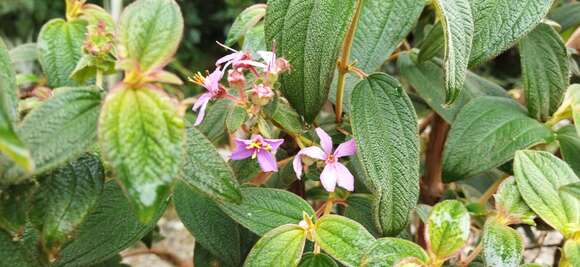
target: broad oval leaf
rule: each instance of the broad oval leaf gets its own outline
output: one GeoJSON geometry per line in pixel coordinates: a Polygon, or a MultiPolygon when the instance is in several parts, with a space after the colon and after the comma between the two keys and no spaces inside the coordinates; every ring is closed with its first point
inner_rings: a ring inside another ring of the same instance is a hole
{"type": "Polygon", "coordinates": [[[240,236],[238,224],[226,215],[214,201],[196,190],[192,190],[186,183],[179,181],[174,188],[173,202],[180,219],[193,235],[196,242],[201,244],[205,249],[209,250],[212,254],[231,266],[239,266],[241,263],[240,246],[240,236]]]}
{"type": "Polygon", "coordinates": [[[265,16],[266,12],[266,4],[256,4],[247,8],[241,12],[235,20],[228,32],[227,38],[225,42],[226,45],[231,46],[235,44],[239,40],[243,38],[249,30],[255,26],[265,16]]]}
{"type": "Polygon", "coordinates": [[[87,21],[79,19],[68,21],[61,19],[53,19],[43,26],[39,34],[37,42],[38,50],[38,58],[41,66],[48,79],[48,85],[53,88],[68,86],[78,86],[80,84],[70,78],[72,73],[81,57],[82,47],[87,29],[87,21]]]}
{"type": "Polygon", "coordinates": [[[405,259],[411,257],[418,259],[423,262],[427,262],[429,258],[427,254],[419,245],[407,240],[396,238],[382,238],[375,241],[373,245],[368,250],[361,260],[360,267],[388,267],[393,266],[405,259]]]}
{"type": "Polygon", "coordinates": [[[239,223],[253,232],[261,236],[265,234],[269,231],[284,224],[298,224],[303,218],[304,211],[310,216],[314,216],[314,211],[308,203],[298,196],[292,193],[282,190],[267,188],[258,188],[248,187],[241,190],[243,198],[241,204],[227,203],[222,203],[221,208],[231,217],[239,223]]]}
{"type": "Polygon", "coordinates": [[[265,234],[254,246],[247,257],[243,267],[250,267],[277,266],[284,267],[290,267],[297,266],[302,255],[306,239],[306,230],[298,225],[283,225],[265,234]]]}
{"type": "Polygon", "coordinates": [[[397,235],[407,224],[409,213],[415,206],[418,199],[419,187],[419,140],[416,115],[410,100],[398,81],[385,74],[378,73],[371,75],[356,86],[351,96],[351,118],[353,133],[357,144],[358,154],[366,178],[364,182],[376,198],[375,213],[375,223],[380,226],[383,235],[397,235]]]}
{"type": "Polygon", "coordinates": [[[462,203],[456,200],[445,200],[434,206],[429,216],[427,225],[425,229],[429,253],[439,260],[445,260],[453,255],[466,245],[470,232],[470,217],[467,210],[462,203]]]}
{"type": "Polygon", "coordinates": [[[505,163],[511,159],[517,150],[527,148],[542,143],[552,138],[552,133],[548,128],[537,121],[528,117],[524,108],[511,99],[485,96],[475,99],[468,103],[459,113],[450,130],[443,154],[443,178],[445,182],[450,182],[468,178],[505,163]]]}
{"type": "Polygon", "coordinates": [[[569,66],[567,49],[560,35],[548,24],[541,23],[535,29],[519,42],[519,47],[522,69],[522,75],[524,91],[527,107],[530,115],[536,119],[546,121],[557,110],[562,102],[564,95],[569,83],[569,66]]]}
{"type": "Polygon", "coordinates": [[[344,216],[348,218],[352,219],[362,224],[373,236],[378,237],[380,236],[380,232],[375,224],[374,215],[374,205],[376,202],[375,198],[369,194],[351,194],[347,199],[347,206],[345,209],[344,216]]]}
{"type": "Polygon", "coordinates": [[[39,188],[34,194],[32,208],[29,215],[31,220],[40,230],[40,235],[41,241],[45,249],[51,253],[56,253],[64,242],[72,238],[75,232],[84,220],[96,205],[102,191],[105,177],[105,172],[101,162],[96,155],[87,154],[74,161],[70,162],[50,173],[38,178],[40,184],[39,188]]]}
{"type": "Polygon", "coordinates": [[[507,220],[507,224],[512,224],[525,223],[531,225],[535,225],[534,218],[536,217],[535,214],[525,202],[520,193],[517,187],[515,178],[511,177],[502,182],[495,195],[494,194],[495,202],[495,207],[501,216],[505,216],[507,220]]]}
{"type": "Polygon", "coordinates": [[[121,251],[130,246],[142,238],[154,228],[156,223],[163,214],[168,203],[166,200],[155,213],[154,217],[149,223],[145,224],[140,223],[139,217],[132,210],[129,202],[123,193],[122,189],[114,181],[106,182],[103,192],[100,197],[94,210],[88,215],[80,226],[75,235],[75,239],[65,244],[59,253],[58,258],[51,266],[59,267],[72,266],[90,266],[101,262],[117,254],[121,251]]]}
{"type": "Polygon", "coordinates": [[[441,22],[445,42],[444,59],[446,98],[446,104],[451,104],[456,100],[463,86],[470,56],[474,29],[474,23],[469,0],[434,0],[432,3],[441,22]]]}
{"type": "Polygon", "coordinates": [[[311,253],[305,253],[303,256],[301,261],[298,267],[338,267],[337,263],[330,257],[327,255],[323,253],[317,253],[319,254],[311,253]]]}
{"type": "Polygon", "coordinates": [[[468,65],[473,66],[481,64],[498,55],[512,46],[521,38],[534,29],[548,12],[554,0],[470,0],[472,13],[474,18],[475,31],[471,56],[468,65]]]}
{"type": "Polygon", "coordinates": [[[576,27],[580,26],[580,3],[576,2],[568,2],[570,3],[565,3],[552,11],[549,15],[550,19],[558,23],[561,27],[561,31],[565,32],[570,29],[574,29],[576,27]]]}
{"type": "Polygon", "coordinates": [[[166,94],[157,88],[134,88],[118,87],[108,94],[99,119],[99,140],[104,158],[110,163],[117,178],[121,181],[133,206],[137,211],[142,222],[146,223],[150,221],[169,194],[171,184],[179,169],[183,152],[184,122],[177,112],[176,106],[166,94]]]}
{"type": "Polygon", "coordinates": [[[566,241],[563,247],[563,257],[559,265],[559,266],[564,267],[570,267],[579,266],[580,264],[580,241],[572,239],[566,241]]]}
{"type": "Polygon", "coordinates": [[[580,200],[564,192],[557,191],[561,186],[580,181],[580,180],[566,163],[547,152],[525,150],[516,152],[514,163],[514,171],[518,188],[525,201],[534,212],[548,224],[567,236],[574,233],[568,232],[568,224],[577,225],[580,223],[580,200]]]}
{"type": "MultiPolygon", "coordinates": [[[[354,37],[351,50],[350,62],[356,62],[356,67],[367,73],[371,73],[379,70],[392,53],[400,44],[410,32],[418,19],[425,5],[423,1],[409,0],[392,1],[376,0],[364,0],[361,16],[360,16],[354,37]]],[[[349,108],[348,102],[352,91],[359,79],[356,75],[347,75],[345,80],[344,103],[345,108],[349,108]]],[[[331,91],[336,92],[336,78],[331,89],[331,91]]],[[[335,101],[335,94],[332,92],[330,98],[335,101]]]]}
{"type": "Polygon", "coordinates": [[[237,180],[234,173],[227,163],[223,160],[213,145],[200,131],[190,126],[187,130],[187,136],[185,148],[185,155],[181,173],[181,179],[190,186],[213,199],[223,202],[232,202],[239,203],[242,198],[237,180]]]}
{"type": "Polygon", "coordinates": [[[173,0],[139,0],[126,7],[121,17],[118,37],[122,48],[120,53],[122,58],[134,61],[129,63],[134,63],[138,64],[140,71],[145,72],[155,69],[159,69],[163,67],[168,63],[178,47],[183,34],[184,24],[182,14],[178,4],[173,0]]]}
{"type": "Polygon", "coordinates": [[[568,125],[558,130],[557,135],[557,139],[560,145],[560,151],[563,158],[574,171],[576,175],[580,176],[580,137],[574,126],[568,125]]]}
{"type": "Polygon", "coordinates": [[[307,122],[313,122],[327,99],[341,45],[352,16],[355,1],[315,0],[268,0],[265,22],[266,43],[270,49],[275,42],[278,54],[288,60],[292,66],[292,72],[280,76],[281,90],[294,108],[304,117],[307,122]]]}
{"type": "Polygon", "coordinates": [[[500,86],[469,71],[467,73],[465,83],[461,93],[454,104],[450,106],[445,107],[445,89],[443,69],[441,60],[435,59],[419,63],[416,53],[405,52],[400,54],[397,64],[403,78],[411,84],[415,90],[424,101],[448,123],[452,124],[460,110],[471,100],[479,97],[488,95],[490,96],[507,97],[506,91],[500,86]]]}
{"type": "Polygon", "coordinates": [[[316,224],[314,239],[324,251],[342,263],[348,266],[359,266],[361,259],[364,254],[373,243],[375,239],[362,225],[348,218],[336,215],[324,215],[316,224]]]}
{"type": "Polygon", "coordinates": [[[485,223],[482,241],[482,248],[483,258],[486,266],[518,267],[523,258],[524,246],[523,240],[520,234],[515,230],[498,222],[494,219],[490,219],[485,223]]]}
{"type": "Polygon", "coordinates": [[[577,198],[578,199],[580,199],[580,182],[576,182],[574,183],[568,184],[563,186],[559,188],[559,191],[562,191],[567,193],[577,198]]]}
{"type": "Polygon", "coordinates": [[[0,267],[31,267],[40,266],[40,263],[34,262],[34,258],[28,253],[26,248],[21,241],[14,241],[12,236],[8,233],[0,229],[0,258],[2,259],[0,262],[0,267]]]}

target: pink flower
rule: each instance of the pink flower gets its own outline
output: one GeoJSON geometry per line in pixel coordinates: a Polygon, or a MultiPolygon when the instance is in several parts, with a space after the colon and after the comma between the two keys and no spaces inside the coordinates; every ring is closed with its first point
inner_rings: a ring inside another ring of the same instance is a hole
{"type": "Polygon", "coordinates": [[[261,98],[270,98],[274,96],[274,93],[270,87],[266,85],[262,84],[257,84],[259,85],[254,85],[252,92],[257,96],[261,98]]]}
{"type": "Polygon", "coordinates": [[[205,110],[210,100],[223,96],[226,92],[224,88],[219,83],[223,77],[224,74],[222,70],[218,68],[213,72],[206,77],[198,73],[192,78],[190,80],[195,83],[203,87],[208,91],[200,96],[197,101],[194,105],[192,109],[197,112],[198,110],[198,115],[194,126],[200,125],[203,120],[205,114],[205,110]]]}
{"type": "Polygon", "coordinates": [[[275,52],[265,51],[259,51],[257,52],[260,56],[266,63],[264,70],[269,73],[277,74],[283,72],[284,72],[290,69],[290,65],[288,61],[286,59],[282,58],[277,58],[276,54],[275,52]]]}
{"type": "Polygon", "coordinates": [[[262,171],[267,172],[274,172],[278,171],[277,162],[275,156],[275,152],[278,148],[283,142],[283,139],[266,139],[259,135],[253,135],[250,140],[238,139],[236,141],[236,150],[232,153],[231,158],[233,160],[240,160],[245,159],[250,157],[253,159],[257,158],[259,164],[262,171]]]}
{"type": "Polygon", "coordinates": [[[216,65],[217,67],[224,66],[223,69],[227,69],[231,64],[234,70],[248,68],[251,66],[262,68],[266,66],[263,64],[252,60],[252,59],[250,54],[246,52],[240,51],[235,50],[222,44],[218,42],[219,45],[223,47],[232,52],[229,54],[217,60],[216,65]]]}
{"type": "Polygon", "coordinates": [[[298,178],[300,179],[302,172],[302,156],[306,156],[315,159],[322,160],[326,163],[320,177],[320,180],[324,188],[329,192],[334,192],[336,185],[337,185],[349,191],[354,191],[354,177],[346,167],[342,163],[338,162],[339,158],[355,155],[356,151],[356,145],[354,139],[348,141],[339,145],[335,151],[333,151],[333,146],[331,137],[326,132],[320,128],[316,128],[316,132],[320,139],[322,149],[314,146],[302,149],[296,156],[293,161],[293,166],[298,178]]]}

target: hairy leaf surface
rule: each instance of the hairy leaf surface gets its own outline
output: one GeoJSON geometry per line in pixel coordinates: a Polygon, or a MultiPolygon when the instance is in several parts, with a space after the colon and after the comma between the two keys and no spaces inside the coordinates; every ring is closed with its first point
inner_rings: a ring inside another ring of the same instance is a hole
{"type": "Polygon", "coordinates": [[[316,254],[312,253],[305,253],[303,256],[301,261],[298,267],[338,267],[337,263],[330,257],[327,255],[323,253],[316,254]]]}
{"type": "Polygon", "coordinates": [[[518,267],[523,258],[524,246],[523,240],[520,234],[515,230],[498,222],[493,219],[490,219],[485,223],[482,242],[483,246],[483,258],[486,266],[518,267]]]}
{"type": "Polygon", "coordinates": [[[249,7],[242,11],[235,20],[229,30],[225,44],[231,46],[235,44],[238,40],[242,39],[247,32],[253,27],[265,16],[266,12],[266,4],[257,4],[249,7]]]}
{"type": "Polygon", "coordinates": [[[470,217],[468,212],[461,202],[454,200],[445,200],[434,206],[429,216],[426,231],[429,253],[431,253],[438,259],[443,260],[450,257],[466,245],[470,232],[470,217]]]}
{"type": "Polygon", "coordinates": [[[580,137],[574,126],[568,125],[558,130],[557,135],[557,139],[560,144],[560,151],[563,157],[566,162],[574,171],[576,175],[580,176],[580,137]]]}
{"type": "Polygon", "coordinates": [[[403,239],[395,238],[382,238],[377,240],[376,240],[363,257],[360,266],[363,267],[384,267],[395,266],[397,263],[406,258],[413,257],[420,260],[420,261],[427,262],[429,257],[425,251],[421,247],[414,243],[403,239]]]}
{"type": "Polygon", "coordinates": [[[306,240],[306,233],[305,229],[297,225],[283,225],[265,234],[254,246],[248,256],[244,264],[244,267],[254,267],[271,266],[290,267],[297,266],[300,261],[306,240]]]}

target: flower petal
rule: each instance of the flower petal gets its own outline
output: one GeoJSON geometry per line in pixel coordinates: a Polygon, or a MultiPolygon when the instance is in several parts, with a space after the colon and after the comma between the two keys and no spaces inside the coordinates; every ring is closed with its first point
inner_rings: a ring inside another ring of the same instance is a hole
{"type": "Polygon", "coordinates": [[[330,192],[334,192],[337,180],[337,172],[335,168],[334,164],[330,164],[326,165],[321,174],[320,179],[321,182],[326,191],[330,192]]]}
{"type": "Polygon", "coordinates": [[[332,154],[333,150],[333,145],[331,137],[321,128],[316,128],[316,132],[319,137],[321,146],[324,151],[328,154],[332,154]]]}
{"type": "Polygon", "coordinates": [[[301,154],[299,153],[294,157],[293,162],[293,168],[295,172],[298,179],[301,179],[303,167],[302,163],[301,154]]]}
{"type": "Polygon", "coordinates": [[[197,126],[201,124],[204,118],[207,105],[211,98],[212,97],[207,94],[203,94],[205,95],[202,95],[193,108],[193,110],[197,110],[198,113],[197,116],[194,126],[197,126]],[[200,103],[199,105],[197,104],[200,103]]]}
{"type": "Polygon", "coordinates": [[[350,172],[347,167],[340,163],[336,163],[332,164],[334,165],[336,171],[337,179],[337,184],[341,187],[349,191],[353,191],[354,189],[354,178],[352,174],[350,172]]]}
{"type": "Polygon", "coordinates": [[[322,160],[326,160],[327,156],[323,150],[318,147],[311,146],[313,147],[310,147],[304,148],[297,153],[293,160],[293,167],[298,179],[300,179],[302,174],[302,156],[307,156],[311,158],[322,160]]]}
{"type": "Polygon", "coordinates": [[[232,153],[230,159],[233,160],[240,160],[248,158],[252,156],[253,152],[253,150],[247,149],[243,146],[238,146],[236,150],[233,152],[232,153]]]}
{"type": "Polygon", "coordinates": [[[334,154],[335,157],[338,158],[355,155],[356,151],[356,144],[354,139],[352,139],[339,145],[335,151],[334,154]]]}
{"type": "Polygon", "coordinates": [[[237,58],[239,58],[241,52],[236,52],[232,53],[220,58],[216,61],[216,66],[219,66],[225,63],[227,63],[231,62],[237,58]]]}
{"type": "Polygon", "coordinates": [[[263,172],[274,172],[278,171],[277,163],[276,159],[271,153],[264,150],[260,150],[257,155],[259,165],[263,172]]]}

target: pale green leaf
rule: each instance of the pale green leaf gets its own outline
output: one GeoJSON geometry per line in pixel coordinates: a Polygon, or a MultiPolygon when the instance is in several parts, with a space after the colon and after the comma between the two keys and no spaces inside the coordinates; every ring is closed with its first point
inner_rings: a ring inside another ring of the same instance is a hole
{"type": "Polygon", "coordinates": [[[297,225],[283,225],[265,234],[255,245],[247,257],[243,267],[264,267],[268,266],[273,267],[293,267],[298,265],[303,251],[306,239],[306,233],[305,229],[297,225]]]}
{"type": "Polygon", "coordinates": [[[396,265],[399,262],[407,258],[412,257],[418,259],[423,262],[427,262],[429,258],[427,254],[419,245],[407,240],[396,238],[383,238],[376,240],[363,257],[361,261],[360,267],[388,267],[396,265]]]}
{"type": "Polygon", "coordinates": [[[561,186],[578,182],[579,179],[568,165],[548,152],[525,150],[516,152],[514,163],[514,171],[518,188],[525,201],[534,212],[547,223],[565,235],[573,234],[567,232],[567,224],[580,224],[580,200],[564,192],[557,191],[561,186]]]}
{"type": "Polygon", "coordinates": [[[552,133],[547,127],[535,120],[528,117],[524,108],[511,99],[487,96],[474,99],[470,102],[460,111],[455,120],[448,135],[443,155],[443,178],[445,182],[450,182],[468,178],[490,169],[497,167],[512,159],[515,151],[543,143],[552,138],[552,133]]]}
{"type": "Polygon", "coordinates": [[[146,72],[163,67],[168,64],[171,58],[176,51],[183,35],[184,25],[182,14],[178,4],[173,0],[139,0],[126,7],[121,17],[118,37],[121,47],[120,56],[137,64],[142,72],[146,72]]]}
{"type": "Polygon", "coordinates": [[[180,167],[183,152],[184,126],[182,118],[178,115],[176,106],[168,96],[158,89],[146,87],[142,88],[133,88],[119,87],[109,93],[103,107],[99,121],[99,140],[104,158],[111,164],[116,177],[122,184],[133,206],[138,212],[140,218],[143,223],[149,222],[170,193],[170,186],[180,167]]]}
{"type": "Polygon", "coordinates": [[[443,67],[445,71],[446,104],[451,104],[456,100],[463,87],[468,65],[471,49],[474,31],[474,23],[469,0],[433,0],[432,3],[441,22],[445,42],[444,59],[443,67]]]}
{"type": "Polygon", "coordinates": [[[571,267],[580,266],[580,241],[571,239],[571,240],[566,241],[566,242],[563,247],[563,255],[564,253],[563,259],[560,264],[559,266],[564,267],[571,267]]]}
{"type": "Polygon", "coordinates": [[[292,71],[280,77],[282,91],[296,111],[304,117],[307,122],[313,122],[327,99],[341,45],[351,19],[355,1],[315,0],[269,0],[265,21],[266,43],[270,49],[275,41],[278,55],[287,59],[292,66],[292,71]]]}
{"type": "Polygon", "coordinates": [[[316,241],[325,252],[342,263],[348,266],[359,266],[362,257],[376,239],[360,224],[348,218],[336,215],[325,215],[317,221],[314,237],[316,241]]]}
{"type": "Polygon", "coordinates": [[[36,43],[26,43],[15,47],[10,50],[9,54],[12,61],[12,62],[16,63],[31,62],[38,60],[37,45],[36,43]]]}
{"type": "Polygon", "coordinates": [[[563,186],[559,188],[559,191],[562,191],[567,193],[577,198],[578,199],[580,199],[580,182],[576,182],[574,183],[568,184],[563,186]]]}
{"type": "Polygon", "coordinates": [[[429,217],[426,229],[426,236],[428,244],[428,251],[434,255],[438,260],[444,260],[452,256],[466,245],[470,232],[470,217],[468,212],[461,202],[454,200],[446,200],[434,206],[429,217]]]}
{"type": "Polygon", "coordinates": [[[567,49],[560,35],[548,24],[541,23],[535,29],[519,42],[519,46],[522,69],[522,75],[525,99],[530,116],[543,121],[547,120],[558,108],[562,102],[566,90],[568,86],[570,73],[569,68],[567,49]]]}
{"type": "Polygon", "coordinates": [[[259,235],[263,235],[275,228],[285,224],[298,224],[303,218],[304,211],[310,216],[314,216],[314,211],[308,203],[298,196],[290,192],[282,190],[266,188],[256,188],[248,187],[241,190],[243,198],[241,204],[228,203],[224,203],[220,206],[227,214],[239,223],[253,232],[259,235]]]}
{"type": "Polygon", "coordinates": [[[512,224],[523,223],[535,225],[534,218],[536,217],[535,214],[525,202],[518,189],[516,183],[515,178],[511,177],[502,182],[495,195],[495,207],[502,215],[507,215],[508,223],[512,224]]]}
{"type": "Polygon", "coordinates": [[[243,38],[249,30],[255,26],[266,14],[266,4],[256,4],[247,8],[240,13],[230,28],[225,43],[226,45],[231,46],[235,44],[239,40],[243,38]]]}
{"type": "Polygon", "coordinates": [[[419,189],[419,141],[416,114],[409,98],[398,81],[385,74],[377,73],[360,82],[354,89],[351,100],[351,119],[354,137],[357,143],[358,155],[366,177],[363,181],[376,198],[374,214],[376,225],[380,226],[383,235],[397,235],[407,224],[409,213],[415,206],[418,199],[419,189]]]}
{"type": "Polygon", "coordinates": [[[498,222],[494,219],[490,219],[485,223],[482,241],[482,248],[483,258],[486,266],[518,267],[523,258],[524,246],[522,236],[515,230],[498,222]]]}

